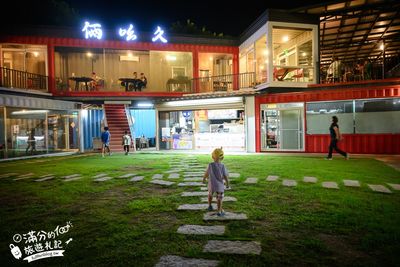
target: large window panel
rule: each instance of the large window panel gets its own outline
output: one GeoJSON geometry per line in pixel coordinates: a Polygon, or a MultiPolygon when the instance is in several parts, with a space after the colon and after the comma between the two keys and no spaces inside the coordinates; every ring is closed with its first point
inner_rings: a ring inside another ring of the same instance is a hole
{"type": "Polygon", "coordinates": [[[366,133],[370,134],[389,133],[400,133],[400,98],[395,98],[393,99],[380,99],[358,100],[355,101],[355,129],[356,133],[366,133]]]}
{"type": "Polygon", "coordinates": [[[255,45],[256,49],[255,48],[256,58],[256,82],[257,84],[266,82],[267,80],[267,58],[268,54],[267,45],[266,46],[267,39],[266,35],[264,35],[256,41],[255,45]]]}
{"type": "Polygon", "coordinates": [[[307,103],[307,134],[329,134],[329,128],[332,121],[332,116],[337,116],[339,120],[338,124],[340,128],[341,133],[350,134],[354,133],[353,112],[353,101],[337,101],[335,102],[323,102],[307,103]]]}

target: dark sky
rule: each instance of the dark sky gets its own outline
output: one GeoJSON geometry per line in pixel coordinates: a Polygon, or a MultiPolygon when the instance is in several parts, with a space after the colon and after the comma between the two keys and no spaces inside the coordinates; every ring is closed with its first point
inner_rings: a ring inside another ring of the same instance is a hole
{"type": "Polygon", "coordinates": [[[115,28],[128,23],[133,23],[137,31],[152,31],[158,25],[162,25],[168,29],[173,22],[179,21],[186,22],[187,19],[191,19],[200,27],[204,26],[211,31],[219,33],[222,32],[226,35],[238,36],[241,33],[261,14],[268,8],[291,9],[301,6],[305,6],[322,2],[317,0],[243,0],[239,1],[233,0],[229,1],[191,0],[169,0],[157,1],[143,0],[139,1],[133,0],[99,0],[95,1],[73,0],[14,0],[9,2],[10,5],[16,4],[16,9],[20,11],[14,14],[8,19],[11,21],[19,21],[26,24],[55,24],[54,21],[58,20],[57,24],[67,26],[72,26],[76,22],[72,23],[67,19],[59,20],[62,16],[54,14],[50,11],[44,11],[43,5],[66,3],[72,8],[78,12],[80,19],[85,18],[101,22],[104,28],[115,28]],[[21,8],[24,2],[29,4],[25,4],[25,8],[21,8]],[[41,14],[36,17],[35,14],[41,14]]]}

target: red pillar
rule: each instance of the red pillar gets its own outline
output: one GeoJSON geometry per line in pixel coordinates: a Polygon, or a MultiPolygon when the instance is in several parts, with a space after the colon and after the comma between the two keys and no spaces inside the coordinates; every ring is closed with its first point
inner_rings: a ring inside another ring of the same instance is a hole
{"type": "Polygon", "coordinates": [[[256,152],[261,152],[261,131],[260,126],[261,125],[260,109],[261,98],[255,95],[255,128],[256,148],[256,152]]]}
{"type": "Polygon", "coordinates": [[[193,80],[194,82],[192,84],[193,88],[193,92],[198,93],[200,89],[199,82],[199,53],[197,49],[194,49],[192,53],[193,61],[193,80]]]}
{"type": "Polygon", "coordinates": [[[233,90],[238,90],[240,89],[239,80],[240,76],[239,71],[239,60],[238,51],[236,51],[233,55],[233,61],[232,65],[233,71],[233,90]]]}
{"type": "Polygon", "coordinates": [[[54,95],[56,93],[55,78],[55,64],[54,45],[52,44],[48,44],[47,48],[48,60],[48,91],[54,95]]]}

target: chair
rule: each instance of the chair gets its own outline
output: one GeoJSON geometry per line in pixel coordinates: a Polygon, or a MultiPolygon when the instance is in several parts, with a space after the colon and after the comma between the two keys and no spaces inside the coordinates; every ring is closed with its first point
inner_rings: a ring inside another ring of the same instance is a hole
{"type": "Polygon", "coordinates": [[[291,77],[297,79],[299,78],[302,78],[304,82],[304,74],[303,69],[298,69],[300,70],[296,70],[296,74],[295,74],[291,77]]]}

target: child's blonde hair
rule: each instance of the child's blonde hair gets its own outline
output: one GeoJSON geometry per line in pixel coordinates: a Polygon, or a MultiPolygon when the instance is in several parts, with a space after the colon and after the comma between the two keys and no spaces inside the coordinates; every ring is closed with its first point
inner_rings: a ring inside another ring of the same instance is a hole
{"type": "Polygon", "coordinates": [[[215,150],[212,153],[212,155],[213,159],[217,159],[222,160],[224,159],[224,153],[222,149],[222,147],[220,148],[213,149],[215,150]]]}

